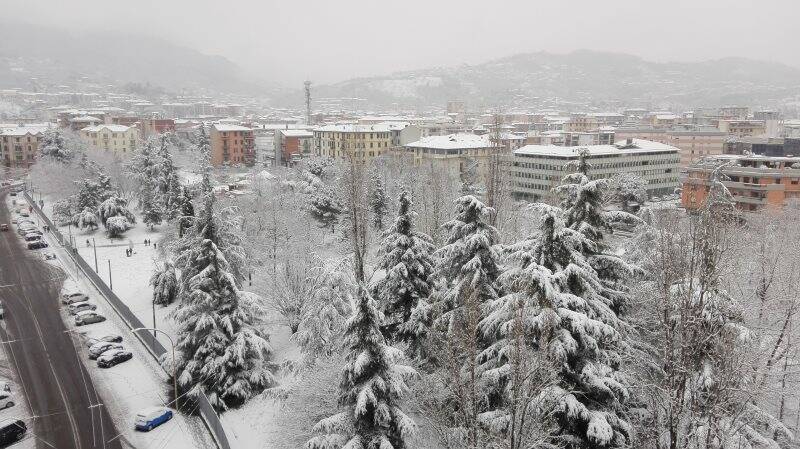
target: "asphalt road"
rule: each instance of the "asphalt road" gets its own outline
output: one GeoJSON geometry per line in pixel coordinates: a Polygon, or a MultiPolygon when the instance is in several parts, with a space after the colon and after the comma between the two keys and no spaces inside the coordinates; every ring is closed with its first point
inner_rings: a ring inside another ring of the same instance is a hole
{"type": "Polygon", "coordinates": [[[7,191],[0,193],[0,223],[8,223],[12,228],[7,232],[0,232],[0,297],[5,307],[5,318],[0,326],[0,333],[11,367],[16,370],[20,386],[19,401],[24,396],[34,417],[23,417],[36,439],[36,447],[43,449],[86,449],[90,448],[123,449],[120,439],[110,440],[119,433],[102,402],[74,346],[72,337],[62,319],[58,297],[62,271],[42,261],[37,251],[25,250],[15,232],[5,198],[7,191]]]}

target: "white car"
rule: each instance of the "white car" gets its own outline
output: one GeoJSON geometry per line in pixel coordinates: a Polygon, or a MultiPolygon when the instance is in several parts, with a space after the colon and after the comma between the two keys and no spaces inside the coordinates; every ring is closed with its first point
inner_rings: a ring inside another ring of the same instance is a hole
{"type": "Polygon", "coordinates": [[[89,310],[90,311],[96,310],[97,306],[87,301],[82,301],[84,302],[79,302],[73,303],[68,306],[68,310],[71,315],[75,315],[80,312],[89,310]]]}
{"type": "Polygon", "coordinates": [[[7,391],[0,391],[0,409],[6,409],[14,406],[15,404],[14,400],[14,396],[11,392],[7,391]]]}
{"type": "Polygon", "coordinates": [[[75,316],[75,326],[81,326],[89,324],[101,322],[107,320],[104,316],[94,311],[86,311],[78,312],[75,316]]]}
{"type": "Polygon", "coordinates": [[[83,302],[88,300],[90,298],[86,294],[79,292],[74,292],[76,293],[64,294],[62,297],[62,303],[67,305],[78,302],[83,302]]]}
{"type": "Polygon", "coordinates": [[[108,342],[102,342],[98,343],[89,348],[89,358],[93,360],[97,359],[101,355],[107,351],[119,349],[123,349],[122,345],[118,343],[108,342]]]}

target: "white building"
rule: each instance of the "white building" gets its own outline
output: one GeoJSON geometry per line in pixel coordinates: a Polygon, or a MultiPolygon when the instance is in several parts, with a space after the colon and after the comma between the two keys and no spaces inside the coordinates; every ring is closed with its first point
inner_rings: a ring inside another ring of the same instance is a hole
{"type": "Polygon", "coordinates": [[[514,195],[518,197],[536,201],[555,198],[552,189],[560,185],[563,178],[570,171],[564,166],[569,162],[578,160],[580,152],[586,151],[588,163],[592,166],[588,176],[592,179],[611,178],[617,174],[625,172],[636,174],[645,180],[649,196],[671,194],[679,184],[678,168],[680,161],[679,149],[666,144],[636,139],[629,139],[612,145],[597,145],[574,147],[569,147],[550,145],[529,145],[512,152],[511,164],[507,165],[514,195]]]}

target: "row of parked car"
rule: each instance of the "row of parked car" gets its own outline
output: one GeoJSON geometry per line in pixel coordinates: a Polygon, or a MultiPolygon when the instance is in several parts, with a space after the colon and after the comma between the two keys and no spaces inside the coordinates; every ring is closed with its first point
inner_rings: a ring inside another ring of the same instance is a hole
{"type": "MultiPolygon", "coordinates": [[[[17,215],[12,220],[12,224],[16,225],[17,232],[24,240],[28,249],[37,249],[49,247],[43,237],[43,233],[38,228],[35,223],[30,217],[29,213],[23,209],[17,209],[17,215]]],[[[0,224],[0,231],[8,231],[9,229],[8,224],[0,224]]]]}
{"type": "MultiPolygon", "coordinates": [[[[114,334],[107,334],[99,337],[90,337],[85,340],[85,344],[88,350],[88,356],[90,360],[96,360],[97,366],[101,368],[109,368],[133,359],[133,354],[124,347],[122,336],[114,334]]],[[[97,312],[97,306],[91,302],[89,296],[81,292],[75,292],[62,295],[61,301],[71,315],[75,315],[75,324],[79,326],[96,322],[105,321],[105,317],[97,312]]],[[[142,410],[135,415],[134,428],[140,431],[149,431],[173,418],[173,411],[167,407],[157,406],[142,410]]]]}

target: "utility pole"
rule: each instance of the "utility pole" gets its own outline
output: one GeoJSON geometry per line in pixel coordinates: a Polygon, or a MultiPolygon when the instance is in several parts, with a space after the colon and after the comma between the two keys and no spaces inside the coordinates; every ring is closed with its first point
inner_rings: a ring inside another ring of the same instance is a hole
{"type": "Polygon", "coordinates": [[[304,89],[306,108],[306,125],[312,125],[311,110],[311,81],[304,81],[304,89]]]}

